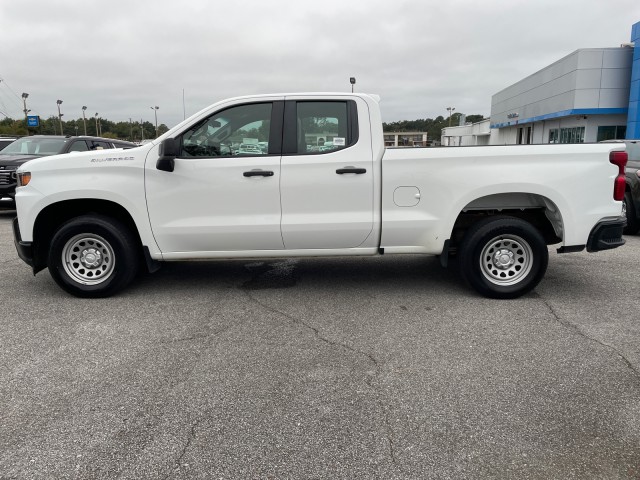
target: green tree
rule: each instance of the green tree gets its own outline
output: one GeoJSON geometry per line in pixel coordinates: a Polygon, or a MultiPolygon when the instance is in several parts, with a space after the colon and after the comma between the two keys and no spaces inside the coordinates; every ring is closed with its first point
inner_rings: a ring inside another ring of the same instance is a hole
{"type": "MultiPolygon", "coordinates": [[[[425,119],[399,121],[388,123],[383,123],[383,130],[386,132],[427,132],[428,139],[432,140],[435,139],[439,140],[443,129],[449,126],[449,117],[438,116],[434,119],[429,118],[425,119]]],[[[466,122],[470,122],[474,123],[484,119],[482,115],[475,114],[466,116],[466,122]]],[[[451,125],[457,127],[461,113],[454,113],[451,118],[451,125]]]]}

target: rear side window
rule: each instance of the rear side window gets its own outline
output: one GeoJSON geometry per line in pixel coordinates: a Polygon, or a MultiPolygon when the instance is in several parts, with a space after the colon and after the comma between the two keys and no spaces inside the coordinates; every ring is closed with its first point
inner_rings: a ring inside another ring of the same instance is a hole
{"type": "Polygon", "coordinates": [[[105,141],[90,140],[90,149],[93,150],[111,149],[112,148],[111,144],[105,141]]]}
{"type": "Polygon", "coordinates": [[[74,141],[71,146],[68,152],[84,151],[88,151],[89,149],[88,145],[87,144],[84,140],[80,140],[78,141],[74,141]]]}
{"type": "Polygon", "coordinates": [[[301,155],[328,153],[349,147],[357,142],[357,113],[355,101],[292,101],[287,104],[285,112],[285,135],[286,153],[293,153],[301,155]]]}

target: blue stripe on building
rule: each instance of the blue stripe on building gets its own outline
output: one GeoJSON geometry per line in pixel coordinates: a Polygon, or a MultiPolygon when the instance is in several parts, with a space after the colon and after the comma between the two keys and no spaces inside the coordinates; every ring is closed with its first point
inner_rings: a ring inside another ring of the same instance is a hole
{"type": "Polygon", "coordinates": [[[628,114],[630,109],[624,108],[592,108],[588,109],[573,109],[532,117],[501,123],[491,124],[490,128],[501,128],[521,124],[530,123],[557,118],[575,115],[601,115],[624,114],[628,114]]]}
{"type": "Polygon", "coordinates": [[[629,104],[627,122],[626,139],[640,139],[640,108],[639,104],[640,100],[640,21],[632,26],[631,42],[635,42],[632,67],[629,104]]]}

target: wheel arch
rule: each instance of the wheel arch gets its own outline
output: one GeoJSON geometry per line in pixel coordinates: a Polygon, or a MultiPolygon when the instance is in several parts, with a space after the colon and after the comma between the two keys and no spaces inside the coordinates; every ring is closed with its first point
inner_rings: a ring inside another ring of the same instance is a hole
{"type": "Polygon", "coordinates": [[[555,202],[542,194],[523,192],[510,192],[506,193],[499,193],[482,196],[470,202],[462,208],[455,221],[451,232],[450,247],[455,250],[460,244],[466,232],[474,223],[487,217],[504,215],[519,218],[530,223],[539,230],[548,245],[554,244],[563,241],[564,235],[564,224],[561,212],[555,202]]]}
{"type": "Polygon", "coordinates": [[[57,228],[65,222],[81,215],[96,214],[116,219],[128,227],[136,238],[140,249],[143,249],[139,230],[130,212],[123,206],[113,201],[98,199],[73,199],[57,202],[49,205],[39,212],[34,223],[33,231],[34,247],[34,273],[46,268],[49,244],[57,228]]]}

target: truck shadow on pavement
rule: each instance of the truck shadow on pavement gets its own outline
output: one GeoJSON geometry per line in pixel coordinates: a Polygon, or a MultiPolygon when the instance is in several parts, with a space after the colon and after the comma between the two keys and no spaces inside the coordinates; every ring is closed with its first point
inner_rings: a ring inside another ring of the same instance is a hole
{"type": "Polygon", "coordinates": [[[431,292],[444,291],[473,296],[473,292],[466,287],[454,268],[443,269],[436,257],[412,256],[365,257],[290,258],[175,262],[166,262],[158,272],[138,279],[132,287],[137,290],[164,290],[168,291],[202,289],[235,288],[243,290],[256,290],[302,288],[329,290],[338,288],[351,290],[402,289],[408,292],[427,289],[431,292]]]}

